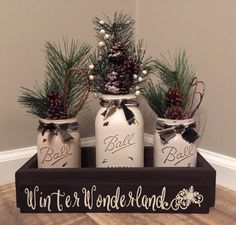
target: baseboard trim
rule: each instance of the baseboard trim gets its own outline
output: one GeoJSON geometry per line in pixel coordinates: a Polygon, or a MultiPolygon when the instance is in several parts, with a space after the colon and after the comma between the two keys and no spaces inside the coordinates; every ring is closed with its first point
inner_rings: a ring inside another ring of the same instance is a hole
{"type": "Polygon", "coordinates": [[[84,147],[95,146],[95,137],[89,137],[87,138],[82,138],[81,141],[81,146],[84,147]]]}
{"type": "MultiPolygon", "coordinates": [[[[216,183],[220,185],[236,191],[236,158],[234,158],[223,155],[199,148],[199,151],[208,162],[215,168],[217,172],[217,176],[216,183]]],[[[14,182],[15,178],[15,171],[19,168],[31,157],[36,153],[36,146],[31,146],[33,147],[29,147],[12,150],[0,152],[0,186],[8,183],[14,182]]],[[[81,144],[83,147],[88,146],[95,146],[95,137],[89,137],[81,139],[81,144]]],[[[154,141],[154,136],[149,134],[144,134],[144,141],[146,146],[152,146],[154,141]]]]}
{"type": "MultiPolygon", "coordinates": [[[[1,177],[0,181],[0,185],[2,185],[16,181],[15,180],[15,172],[37,152],[37,150],[36,146],[33,146],[29,147],[0,152],[0,177],[1,177]]],[[[93,137],[87,137],[89,138],[85,138],[81,139],[81,146],[85,147],[88,146],[95,146],[95,138],[93,137]]]]}
{"type": "Polygon", "coordinates": [[[0,152],[0,163],[9,162],[9,161],[13,161],[24,158],[29,158],[33,156],[37,151],[36,146],[32,146],[30,147],[22,148],[11,150],[0,152]]]}
{"type": "Polygon", "coordinates": [[[200,148],[198,150],[209,163],[215,168],[217,176],[216,177],[216,183],[220,185],[228,188],[232,190],[236,191],[236,158],[234,158],[221,154],[213,152],[200,148]]]}
{"type": "Polygon", "coordinates": [[[33,147],[29,147],[12,150],[0,152],[0,177],[1,177],[0,181],[0,185],[3,185],[9,183],[14,182],[15,178],[15,171],[19,168],[31,157],[36,153],[36,146],[31,146],[33,147]]]}

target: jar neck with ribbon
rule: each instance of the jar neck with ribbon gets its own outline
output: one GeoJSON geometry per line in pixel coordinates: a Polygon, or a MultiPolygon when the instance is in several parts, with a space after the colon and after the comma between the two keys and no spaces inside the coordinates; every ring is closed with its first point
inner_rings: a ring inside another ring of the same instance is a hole
{"type": "Polygon", "coordinates": [[[62,140],[63,141],[65,142],[71,140],[69,139],[73,139],[73,136],[67,131],[74,131],[79,129],[79,125],[77,119],[78,118],[73,118],[57,120],[44,119],[40,118],[39,120],[39,124],[38,129],[42,134],[43,136],[46,131],[51,132],[53,132],[59,135],[62,140]]]}
{"type": "Polygon", "coordinates": [[[182,120],[174,120],[170,119],[158,118],[157,120],[156,129],[159,134],[160,138],[164,144],[165,143],[166,143],[178,134],[181,134],[183,139],[188,142],[190,143],[194,143],[200,136],[195,130],[196,126],[196,123],[194,119],[195,118],[191,118],[182,120]]]}
{"type": "Polygon", "coordinates": [[[100,99],[100,105],[106,109],[100,114],[105,118],[106,118],[114,113],[115,113],[116,109],[122,109],[123,111],[128,124],[130,125],[134,123],[135,123],[135,116],[132,110],[132,107],[136,107],[139,105],[137,101],[137,97],[135,95],[129,94],[127,95],[102,95],[100,99]]]}

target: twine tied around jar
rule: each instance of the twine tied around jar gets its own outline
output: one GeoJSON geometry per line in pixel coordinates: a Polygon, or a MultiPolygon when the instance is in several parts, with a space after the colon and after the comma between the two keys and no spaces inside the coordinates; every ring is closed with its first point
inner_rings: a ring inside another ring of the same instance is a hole
{"type": "Polygon", "coordinates": [[[135,117],[133,112],[127,106],[127,105],[138,106],[138,102],[134,99],[122,99],[116,100],[118,99],[108,100],[100,99],[100,103],[102,107],[107,107],[105,111],[102,113],[100,114],[106,118],[114,113],[117,108],[121,108],[123,111],[126,119],[129,125],[135,123],[135,117]]]}
{"type": "Polygon", "coordinates": [[[176,136],[176,134],[181,134],[182,138],[189,143],[193,143],[200,137],[198,133],[193,129],[195,125],[195,124],[171,126],[163,123],[157,122],[156,129],[157,130],[162,141],[165,145],[170,140],[176,136]]]}
{"type": "Polygon", "coordinates": [[[59,134],[60,138],[65,142],[70,140],[74,138],[73,137],[67,130],[78,130],[79,126],[80,125],[76,122],[72,123],[59,124],[51,123],[44,123],[41,121],[39,121],[39,123],[38,130],[41,131],[41,132],[43,136],[46,131],[52,132],[56,132],[54,133],[59,134]]]}

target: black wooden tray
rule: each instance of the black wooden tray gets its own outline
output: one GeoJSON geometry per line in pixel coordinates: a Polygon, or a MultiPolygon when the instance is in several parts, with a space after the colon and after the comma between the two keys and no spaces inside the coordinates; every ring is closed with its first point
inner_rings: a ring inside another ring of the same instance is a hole
{"type": "Polygon", "coordinates": [[[84,147],[82,150],[82,168],[64,169],[37,169],[37,156],[35,155],[16,172],[16,191],[17,205],[22,213],[85,212],[132,212],[155,213],[208,213],[210,207],[213,207],[215,203],[215,186],[216,172],[206,160],[198,153],[198,158],[197,167],[180,167],[176,168],[170,167],[161,167],[157,168],[153,167],[153,147],[145,147],[144,152],[145,164],[145,168],[95,168],[95,147],[84,147]]]}

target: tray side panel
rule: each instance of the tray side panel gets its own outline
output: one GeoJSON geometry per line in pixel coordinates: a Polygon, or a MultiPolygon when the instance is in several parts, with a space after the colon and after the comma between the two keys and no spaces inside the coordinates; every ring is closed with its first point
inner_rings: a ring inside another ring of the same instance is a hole
{"type": "Polygon", "coordinates": [[[37,213],[66,212],[112,212],[173,213],[209,213],[209,207],[214,206],[215,198],[215,171],[205,159],[198,153],[198,167],[192,168],[151,168],[153,148],[145,148],[146,160],[146,168],[94,168],[95,148],[83,148],[82,155],[84,162],[84,168],[66,169],[37,169],[37,160],[36,155],[32,158],[16,172],[16,188],[17,206],[23,212],[37,213]]]}
{"type": "Polygon", "coordinates": [[[209,178],[208,179],[211,186],[210,197],[210,207],[214,207],[215,203],[216,187],[216,171],[204,157],[199,153],[198,154],[198,164],[199,164],[208,171],[209,175],[209,178]]]}
{"type": "Polygon", "coordinates": [[[66,212],[70,213],[75,212],[131,212],[154,213],[209,213],[209,197],[210,185],[199,185],[191,186],[191,184],[181,185],[151,184],[143,184],[141,185],[136,183],[120,184],[115,183],[113,184],[95,183],[93,184],[86,184],[82,185],[70,184],[30,185],[19,185],[19,199],[21,212],[28,213],[55,213],[66,212]]]}

